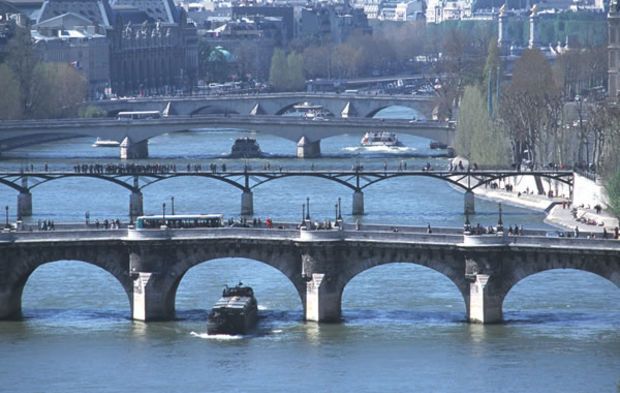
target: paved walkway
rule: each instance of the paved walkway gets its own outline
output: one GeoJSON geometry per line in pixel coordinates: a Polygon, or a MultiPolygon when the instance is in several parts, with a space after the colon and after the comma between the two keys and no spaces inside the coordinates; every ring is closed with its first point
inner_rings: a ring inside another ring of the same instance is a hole
{"type": "Polygon", "coordinates": [[[525,194],[514,191],[511,192],[499,189],[494,190],[482,188],[478,188],[474,191],[477,196],[490,199],[504,202],[519,206],[548,212],[545,222],[572,230],[577,226],[581,232],[593,232],[602,233],[604,227],[608,232],[613,233],[614,228],[619,225],[618,219],[612,216],[607,211],[601,211],[598,215],[594,208],[579,206],[563,207],[562,202],[567,200],[560,198],[551,198],[541,195],[525,194]]]}

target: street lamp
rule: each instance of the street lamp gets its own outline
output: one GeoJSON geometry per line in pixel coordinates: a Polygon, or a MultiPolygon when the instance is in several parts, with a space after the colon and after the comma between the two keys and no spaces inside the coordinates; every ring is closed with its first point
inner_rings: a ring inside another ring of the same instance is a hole
{"type": "Polygon", "coordinates": [[[306,207],[305,203],[302,203],[302,223],[304,222],[305,214],[305,207],[306,207]]]}
{"type": "Polygon", "coordinates": [[[338,204],[335,204],[335,223],[337,227],[338,224],[338,204]]]}
{"type": "Polygon", "coordinates": [[[167,224],[166,223],[165,218],[166,205],[165,201],[162,205],[162,215],[163,225],[167,224]]]}
{"type": "Polygon", "coordinates": [[[496,229],[498,233],[499,232],[503,232],[502,212],[502,206],[500,202],[499,205],[499,217],[496,229]]]}
{"type": "Polygon", "coordinates": [[[337,219],[340,220],[342,220],[341,211],[341,197],[338,197],[338,215],[337,219]]]}
{"type": "Polygon", "coordinates": [[[174,201],[174,196],[169,197],[171,198],[171,215],[175,216],[174,201]]]}
{"type": "Polygon", "coordinates": [[[5,226],[6,228],[10,228],[8,218],[8,212],[9,208],[7,204],[5,207],[6,217],[6,222],[5,226]]]}
{"type": "Polygon", "coordinates": [[[466,214],[466,218],[464,226],[464,232],[471,232],[471,227],[469,219],[469,214],[467,210],[466,209],[465,216],[466,214]]]}
{"type": "Polygon", "coordinates": [[[310,208],[309,197],[307,197],[307,207],[306,216],[306,220],[310,220],[310,208]]]}

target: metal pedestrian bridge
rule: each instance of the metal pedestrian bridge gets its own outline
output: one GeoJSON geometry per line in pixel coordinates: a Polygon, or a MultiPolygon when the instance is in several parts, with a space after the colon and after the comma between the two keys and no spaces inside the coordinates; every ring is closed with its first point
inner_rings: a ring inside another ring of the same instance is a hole
{"type": "MultiPolygon", "coordinates": [[[[540,171],[494,170],[410,170],[366,170],[360,165],[355,165],[351,170],[288,170],[280,167],[268,170],[253,170],[247,166],[240,170],[219,170],[215,165],[204,171],[201,166],[188,164],[182,168],[171,165],[108,164],[84,164],[75,166],[73,171],[52,170],[37,171],[27,168],[17,171],[0,171],[0,183],[18,191],[17,209],[18,217],[32,216],[32,191],[38,186],[48,182],[70,177],[80,177],[97,179],[121,186],[130,192],[130,217],[143,216],[143,191],[152,184],[178,177],[190,177],[217,180],[236,188],[241,191],[241,215],[250,216],[254,215],[253,202],[253,190],[267,183],[291,177],[306,177],[317,178],[335,182],[351,190],[353,194],[352,215],[364,215],[364,190],[379,182],[399,178],[427,177],[445,181],[462,190],[465,195],[465,212],[470,214],[474,212],[474,190],[486,186],[494,187],[499,181],[516,176],[530,176],[547,179],[568,185],[572,189],[574,178],[574,172],[563,170],[540,171]]],[[[415,190],[402,193],[404,197],[417,194],[415,190]]]]}

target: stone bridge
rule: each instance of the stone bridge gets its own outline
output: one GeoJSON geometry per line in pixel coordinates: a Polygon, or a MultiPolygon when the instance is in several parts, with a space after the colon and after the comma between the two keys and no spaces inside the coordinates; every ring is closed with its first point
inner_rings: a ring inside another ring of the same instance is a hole
{"type": "Polygon", "coordinates": [[[349,281],[357,275],[376,266],[397,262],[412,263],[430,268],[448,277],[462,295],[470,322],[497,323],[502,321],[502,304],[509,291],[521,280],[536,273],[552,269],[575,269],[594,273],[620,286],[620,241],[605,239],[546,238],[542,232],[528,231],[523,236],[473,235],[458,229],[438,228],[431,234],[426,233],[426,228],[402,227],[396,233],[388,226],[365,226],[361,229],[340,223],[340,228],[329,230],[299,230],[292,224],[275,224],[278,229],[256,228],[162,229],[141,231],[130,229],[104,231],[69,229],[52,232],[25,232],[5,231],[0,234],[0,319],[20,319],[22,291],[30,275],[41,265],[60,260],[78,260],[95,265],[105,270],[119,281],[127,294],[133,319],[146,321],[174,319],[175,315],[175,297],[178,286],[185,274],[194,266],[217,258],[240,257],[252,259],[273,267],[289,279],[297,290],[306,320],[321,322],[341,321],[341,303],[343,291],[349,281]]]}
{"type": "Polygon", "coordinates": [[[209,116],[171,116],[158,119],[128,120],[104,119],[73,119],[4,121],[0,123],[0,152],[23,146],[46,142],[51,140],[90,136],[94,139],[98,137],[120,142],[120,158],[127,159],[148,157],[148,139],[167,133],[205,128],[210,129],[230,128],[272,134],[296,142],[298,158],[320,157],[320,141],[325,138],[349,133],[361,135],[368,131],[383,130],[420,136],[452,146],[454,139],[455,129],[451,124],[437,121],[411,121],[395,119],[349,118],[337,118],[312,120],[299,117],[285,116],[211,115],[209,116]]]}
{"type": "Polygon", "coordinates": [[[155,97],[114,100],[94,101],[89,104],[96,106],[110,114],[115,114],[121,111],[132,111],[157,110],[174,115],[221,114],[258,115],[280,115],[290,110],[297,104],[308,103],[321,106],[336,117],[372,117],[382,109],[392,106],[403,106],[413,109],[417,114],[416,118],[423,119],[432,119],[432,112],[437,104],[437,97],[432,95],[425,96],[419,95],[382,95],[335,93],[316,93],[296,92],[294,93],[270,93],[266,94],[222,95],[159,98],[155,97]]]}

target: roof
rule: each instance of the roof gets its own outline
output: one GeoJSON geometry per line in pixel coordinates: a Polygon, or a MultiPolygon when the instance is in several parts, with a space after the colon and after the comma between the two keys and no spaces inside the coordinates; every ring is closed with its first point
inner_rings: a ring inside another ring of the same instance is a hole
{"type": "Polygon", "coordinates": [[[32,26],[35,28],[43,28],[47,27],[54,28],[62,28],[69,29],[78,26],[86,26],[94,24],[91,20],[81,15],[70,12],[46,20],[32,26]]]}
{"type": "Polygon", "coordinates": [[[110,23],[112,12],[108,2],[104,0],[46,0],[43,4],[41,11],[35,23],[39,24],[50,19],[66,14],[71,13],[76,15],[80,15],[101,26],[111,28],[110,23]]]}
{"type": "Polygon", "coordinates": [[[155,21],[159,21],[167,23],[178,23],[180,15],[172,0],[109,0],[111,5],[114,10],[121,7],[133,7],[146,13],[148,17],[155,21]]]}

